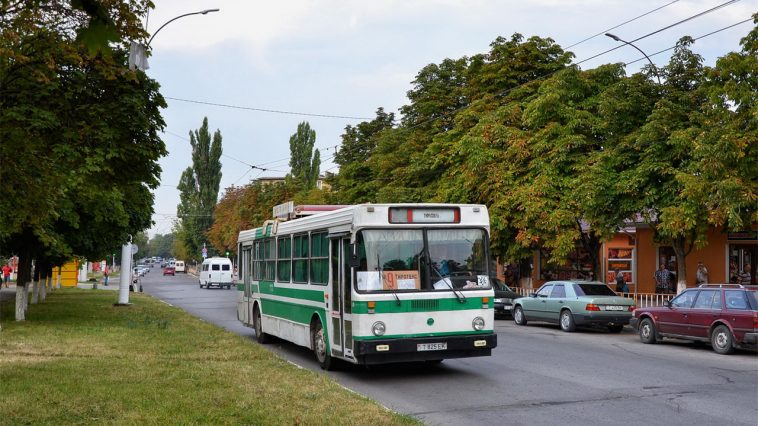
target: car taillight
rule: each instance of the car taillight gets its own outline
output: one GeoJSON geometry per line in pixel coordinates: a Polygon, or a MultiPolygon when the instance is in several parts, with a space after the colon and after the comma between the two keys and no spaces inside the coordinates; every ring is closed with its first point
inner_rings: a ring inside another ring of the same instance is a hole
{"type": "Polygon", "coordinates": [[[600,309],[598,305],[594,304],[587,304],[585,308],[586,311],[600,311],[600,309]]]}
{"type": "Polygon", "coordinates": [[[758,316],[754,316],[753,326],[754,330],[758,330],[758,316]]]}
{"type": "Polygon", "coordinates": [[[637,308],[633,305],[632,305],[630,306],[629,307],[629,311],[632,312],[637,308]]]}

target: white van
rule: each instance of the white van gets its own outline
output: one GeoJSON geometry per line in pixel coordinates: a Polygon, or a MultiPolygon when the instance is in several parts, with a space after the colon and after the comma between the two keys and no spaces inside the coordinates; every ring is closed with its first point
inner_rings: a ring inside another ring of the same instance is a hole
{"type": "Polygon", "coordinates": [[[233,278],[233,269],[232,262],[230,259],[222,257],[211,257],[203,261],[199,273],[199,282],[200,288],[206,287],[209,288],[212,286],[225,287],[229,290],[234,283],[233,278]]]}
{"type": "Polygon", "coordinates": [[[175,272],[180,272],[184,273],[186,272],[185,267],[185,262],[180,260],[176,260],[174,265],[175,269],[175,272]]]}

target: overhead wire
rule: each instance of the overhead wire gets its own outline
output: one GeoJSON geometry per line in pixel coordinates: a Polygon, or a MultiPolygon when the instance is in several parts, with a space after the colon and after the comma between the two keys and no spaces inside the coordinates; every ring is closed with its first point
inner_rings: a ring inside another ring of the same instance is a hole
{"type": "Polygon", "coordinates": [[[251,107],[236,105],[194,100],[167,96],[163,96],[166,99],[197,104],[221,107],[233,109],[247,110],[261,112],[280,114],[325,118],[333,118],[353,120],[370,120],[370,117],[362,117],[338,115],[300,112],[251,107]]]}
{"type": "Polygon", "coordinates": [[[598,33],[581,40],[564,48],[566,50],[581,44],[594,38],[603,35],[607,32],[623,26],[662,9],[671,5],[678,2],[680,0],[675,0],[666,4],[651,10],[647,12],[630,19],[619,24],[604,30],[598,33]]]}

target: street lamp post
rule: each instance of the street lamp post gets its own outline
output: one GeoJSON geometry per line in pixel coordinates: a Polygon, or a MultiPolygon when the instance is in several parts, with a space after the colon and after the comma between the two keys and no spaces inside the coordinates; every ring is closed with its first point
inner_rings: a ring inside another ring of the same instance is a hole
{"type": "Polygon", "coordinates": [[[621,39],[617,36],[613,34],[609,33],[605,33],[605,35],[611,38],[616,41],[621,42],[633,47],[641,53],[647,58],[650,63],[657,78],[659,85],[661,84],[660,76],[657,68],[646,53],[639,48],[635,45],[631,43],[621,39]]]}
{"type": "Polygon", "coordinates": [[[200,14],[204,15],[213,12],[217,12],[221,9],[215,8],[217,9],[208,9],[196,12],[183,14],[173,18],[162,25],[151,36],[146,45],[133,41],[131,44],[129,56],[129,67],[131,70],[138,69],[145,72],[149,67],[147,60],[147,50],[155,36],[166,26],[172,22],[183,17],[200,14]]]}
{"type": "Polygon", "coordinates": [[[154,32],[148,41],[146,46],[149,47],[153,39],[160,31],[162,29],[170,23],[174,21],[183,17],[200,14],[204,15],[208,13],[217,12],[221,10],[217,8],[213,9],[208,9],[196,12],[189,13],[183,14],[173,18],[165,23],[154,32]]]}

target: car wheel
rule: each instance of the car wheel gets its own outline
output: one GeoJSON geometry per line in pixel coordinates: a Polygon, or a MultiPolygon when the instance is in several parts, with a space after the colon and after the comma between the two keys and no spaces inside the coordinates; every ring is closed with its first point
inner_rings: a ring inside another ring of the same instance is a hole
{"type": "Polygon", "coordinates": [[[655,326],[650,318],[646,318],[641,321],[639,328],[639,333],[641,342],[648,344],[656,343],[657,339],[655,326]]]}
{"type": "Polygon", "coordinates": [[[619,333],[623,330],[624,326],[622,325],[610,325],[606,328],[612,333],[619,333]]]}
{"type": "Polygon", "coordinates": [[[316,320],[313,325],[311,332],[312,345],[315,356],[322,369],[327,370],[331,370],[333,366],[332,358],[327,349],[327,344],[324,331],[320,320],[316,320]]]}
{"type": "Polygon", "coordinates": [[[254,311],[254,327],[257,341],[261,344],[267,344],[270,340],[270,336],[262,331],[262,324],[260,310],[256,304],[254,311]]]}
{"type": "Polygon", "coordinates": [[[572,313],[568,309],[564,309],[560,315],[560,326],[563,331],[567,332],[571,332],[575,331],[575,324],[572,313]]]}
{"type": "Polygon", "coordinates": [[[203,288],[203,284],[201,283],[199,283],[199,287],[202,289],[203,288]]]}
{"type": "Polygon", "coordinates": [[[527,324],[527,320],[523,312],[523,310],[521,306],[516,306],[514,309],[513,315],[514,321],[516,325],[522,325],[522,326],[527,324]]]}
{"type": "Polygon", "coordinates": [[[711,335],[711,343],[714,351],[720,354],[731,354],[734,350],[733,337],[730,331],[727,327],[723,325],[718,325],[713,331],[711,335]]]}

